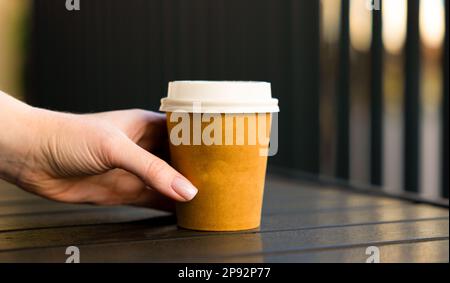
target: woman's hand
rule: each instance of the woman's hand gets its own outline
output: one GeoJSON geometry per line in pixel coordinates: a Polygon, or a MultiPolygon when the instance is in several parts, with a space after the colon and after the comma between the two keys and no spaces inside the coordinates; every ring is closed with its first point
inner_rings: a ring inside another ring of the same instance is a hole
{"type": "Polygon", "coordinates": [[[190,201],[198,191],[188,180],[157,156],[166,156],[168,143],[164,115],[142,110],[127,110],[81,115],[49,111],[28,106],[0,92],[0,176],[14,183],[28,191],[53,200],[74,203],[89,203],[110,205],[115,204],[125,204],[152,207],[160,209],[171,210],[173,206],[171,199],[178,201],[190,201]]]}

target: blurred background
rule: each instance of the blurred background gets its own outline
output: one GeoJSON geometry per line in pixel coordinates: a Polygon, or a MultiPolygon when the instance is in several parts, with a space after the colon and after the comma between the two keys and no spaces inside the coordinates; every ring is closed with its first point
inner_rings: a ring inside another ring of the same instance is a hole
{"type": "Polygon", "coordinates": [[[332,178],[358,185],[373,186],[394,193],[410,192],[431,200],[448,197],[448,0],[317,0],[81,0],[81,11],[67,11],[64,0],[0,0],[0,89],[34,105],[62,111],[89,112],[136,107],[157,111],[161,97],[166,95],[168,81],[176,80],[262,80],[271,82],[274,96],[280,99],[279,130],[279,153],[270,160],[269,170],[322,178],[332,178]]]}

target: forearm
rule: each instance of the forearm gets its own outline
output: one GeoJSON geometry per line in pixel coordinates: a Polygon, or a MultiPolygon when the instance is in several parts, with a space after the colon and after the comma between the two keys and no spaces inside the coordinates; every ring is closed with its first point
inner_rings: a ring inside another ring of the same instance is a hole
{"type": "Polygon", "coordinates": [[[0,178],[4,179],[13,183],[17,183],[20,174],[26,164],[33,161],[28,159],[30,151],[37,139],[39,139],[38,130],[36,127],[37,114],[38,110],[0,91],[0,178]]]}
{"type": "Polygon", "coordinates": [[[166,147],[165,117],[152,112],[140,110],[127,110],[85,115],[78,115],[51,111],[30,106],[0,92],[0,177],[28,191],[53,200],[75,203],[120,204],[127,204],[156,207],[166,209],[173,206],[168,205],[168,199],[157,194],[159,192],[176,201],[189,201],[196,195],[197,189],[184,177],[164,161],[150,152],[166,147]]]}

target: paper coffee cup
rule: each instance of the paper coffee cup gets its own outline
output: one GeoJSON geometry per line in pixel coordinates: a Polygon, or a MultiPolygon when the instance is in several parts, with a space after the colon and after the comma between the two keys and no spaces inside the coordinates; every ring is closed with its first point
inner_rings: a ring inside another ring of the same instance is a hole
{"type": "Polygon", "coordinates": [[[253,229],[260,226],[262,204],[267,161],[267,154],[271,123],[271,113],[279,111],[277,100],[271,97],[270,83],[262,82],[223,82],[201,81],[180,81],[169,83],[168,97],[162,99],[160,111],[166,111],[170,145],[171,165],[193,183],[199,190],[197,196],[190,202],[177,204],[177,220],[180,227],[197,230],[212,231],[231,231],[253,229]]]}

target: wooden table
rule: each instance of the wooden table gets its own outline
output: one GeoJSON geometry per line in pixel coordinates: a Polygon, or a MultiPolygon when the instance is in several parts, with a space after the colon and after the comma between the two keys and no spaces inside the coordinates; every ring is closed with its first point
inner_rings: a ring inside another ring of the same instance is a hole
{"type": "Polygon", "coordinates": [[[381,262],[449,262],[449,212],[447,208],[352,191],[334,186],[285,178],[272,174],[267,180],[262,225],[259,230],[240,232],[217,233],[190,231],[177,228],[174,216],[153,210],[127,207],[97,207],[85,205],[70,205],[51,202],[26,193],[13,186],[0,181],[0,262],[64,262],[66,248],[73,245],[79,248],[82,262],[366,262],[366,248],[373,245],[379,248],[381,262]]]}

